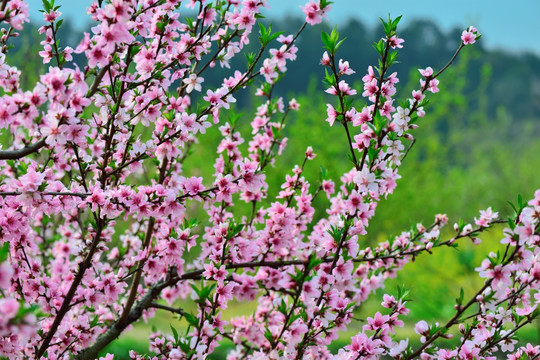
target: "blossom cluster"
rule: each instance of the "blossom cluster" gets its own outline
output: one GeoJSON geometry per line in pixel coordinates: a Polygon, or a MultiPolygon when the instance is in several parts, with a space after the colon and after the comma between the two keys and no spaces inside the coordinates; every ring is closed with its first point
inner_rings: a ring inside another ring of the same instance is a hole
{"type": "MultiPolygon", "coordinates": [[[[75,49],[61,46],[57,34],[62,15],[53,0],[44,0],[43,50],[38,53],[49,68],[29,91],[19,87],[19,71],[6,63],[7,45],[0,56],[0,130],[12,139],[0,152],[0,355],[10,358],[93,359],[135,323],[152,318],[159,310],[181,317],[188,327],[167,333],[154,331],[148,339],[150,355],[130,351],[131,359],[204,359],[226,342],[235,344],[227,359],[376,359],[386,355],[396,359],[494,359],[498,350],[515,359],[540,356],[540,347],[516,343],[517,331],[537,318],[540,299],[540,192],[527,204],[520,199],[502,240],[507,252],[492,254],[477,267],[485,285],[468,301],[463,295],[456,301],[455,316],[443,325],[417,322],[415,341],[397,338],[394,330],[405,325],[409,295],[405,289],[384,295],[380,310],[368,318],[347,346],[332,355],[328,346],[350,327],[360,305],[415,257],[446,247],[456,247],[464,238],[478,244],[480,235],[502,221],[492,208],[482,211],[473,224],[456,223],[453,238],[442,238],[449,219],[440,213],[430,226],[419,225],[375,246],[362,246],[379,202],[395,191],[401,164],[414,143],[414,132],[425,113],[426,95],[439,92],[439,73],[429,67],[420,70],[420,86],[403,102],[396,101],[398,75],[389,71],[405,41],[396,34],[400,18],[383,21],[384,37],[374,45],[380,57],[378,67],[369,66],[358,91],[350,84],[356,72],[347,60],[336,57],[342,42],[337,31],[322,35],[325,50],[320,61],[326,72],[324,82],[332,99],[327,105],[326,123],[342,126],[352,164],[337,182],[323,171],[320,181],[308,179],[303,172],[317,154],[309,146],[278,189],[269,189],[265,172],[288,145],[283,131],[289,113],[302,109],[295,99],[276,98],[272,91],[298,53],[296,43],[305,26],[319,24],[330,9],[329,1],[311,1],[301,8],[307,18],[296,34],[274,33],[258,21],[268,4],[267,0],[120,0],[96,1],[87,9],[95,24],[75,49]],[[221,133],[212,177],[201,177],[199,169],[191,169],[183,163],[211,126],[221,133]],[[241,133],[238,124],[246,118],[234,112],[235,92],[251,85],[261,102],[250,120],[251,134],[241,133]],[[246,55],[246,69],[230,69],[232,60],[254,41],[255,30],[259,30],[259,52],[246,55]],[[231,318],[225,311],[232,302],[255,302],[255,311],[231,318]],[[215,87],[205,82],[217,65],[229,72],[215,87]],[[318,214],[313,201],[323,191],[329,202],[325,213],[318,214]],[[459,346],[443,347],[437,340],[460,332],[459,346]],[[84,55],[87,64],[81,69],[73,62],[72,53],[84,55]],[[183,19],[186,9],[197,16],[183,19]]],[[[26,23],[29,9],[22,0],[6,0],[0,10],[4,36],[26,23]]],[[[481,36],[472,26],[464,32],[456,54],[481,36]]]]}

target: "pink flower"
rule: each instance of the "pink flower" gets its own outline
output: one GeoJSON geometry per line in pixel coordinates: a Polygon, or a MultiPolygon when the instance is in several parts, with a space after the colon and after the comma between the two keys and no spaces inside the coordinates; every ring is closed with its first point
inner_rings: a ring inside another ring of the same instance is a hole
{"type": "Polygon", "coordinates": [[[384,316],[379,312],[377,312],[373,318],[369,317],[367,318],[368,324],[363,326],[363,330],[367,330],[376,331],[381,329],[383,330],[389,326],[385,324],[387,323],[389,319],[389,315],[384,315],[384,316]]]}
{"type": "MultiPolygon", "coordinates": [[[[351,75],[355,73],[355,71],[350,68],[349,63],[348,61],[343,61],[341,58],[339,61],[339,74],[342,75],[351,75]]],[[[325,53],[326,55],[326,52],[325,53]]],[[[324,56],[323,57],[324,59],[324,56]]]]}
{"type": "Polygon", "coordinates": [[[395,357],[403,352],[407,349],[408,345],[408,339],[404,340],[401,340],[398,345],[397,343],[392,345],[390,348],[389,355],[393,357],[395,357]]]}
{"type": "Polygon", "coordinates": [[[376,79],[373,79],[367,82],[364,82],[364,91],[362,94],[363,97],[370,97],[375,95],[379,89],[378,85],[377,87],[377,83],[378,83],[376,79]]]}
{"type": "Polygon", "coordinates": [[[184,180],[183,185],[184,191],[190,195],[196,195],[204,190],[204,186],[202,184],[203,177],[191,177],[184,180]]]}
{"type": "Polygon", "coordinates": [[[0,264],[0,289],[6,289],[9,287],[10,283],[11,277],[13,274],[13,270],[11,266],[6,262],[0,264]]]}
{"type": "Polygon", "coordinates": [[[363,107],[360,113],[357,113],[357,115],[353,120],[353,126],[359,126],[372,120],[371,110],[374,105],[370,106],[363,107]]]}
{"type": "Polygon", "coordinates": [[[20,305],[18,301],[12,298],[2,298],[4,299],[0,299],[0,318],[4,321],[8,321],[16,316],[20,307],[20,305]]]}
{"type": "Polygon", "coordinates": [[[50,62],[53,56],[53,52],[52,48],[49,44],[45,44],[47,45],[44,45],[44,49],[43,51],[39,51],[39,55],[43,58],[43,63],[46,64],[50,62]]]}
{"type": "Polygon", "coordinates": [[[427,77],[431,77],[433,74],[433,69],[430,67],[425,68],[427,69],[419,69],[419,71],[421,74],[423,76],[427,78],[427,77]]]}
{"type": "Polygon", "coordinates": [[[396,48],[403,48],[403,45],[401,45],[404,41],[403,39],[399,38],[395,35],[393,35],[390,39],[384,38],[384,41],[389,43],[387,44],[389,44],[391,48],[395,49],[396,48]]]}
{"type": "Polygon", "coordinates": [[[41,185],[45,178],[45,174],[42,172],[36,172],[34,167],[28,169],[26,174],[21,176],[19,180],[20,188],[21,191],[36,191],[40,185],[41,185]]]}
{"type": "Polygon", "coordinates": [[[355,142],[352,147],[361,150],[368,147],[372,138],[376,135],[375,134],[371,128],[365,123],[363,123],[361,128],[362,132],[359,134],[354,136],[354,140],[355,142]]]}
{"type": "Polygon", "coordinates": [[[437,360],[448,360],[455,359],[457,356],[457,350],[450,350],[440,349],[437,353],[438,357],[437,360]]]}
{"type": "Polygon", "coordinates": [[[327,104],[327,116],[326,120],[330,125],[332,127],[338,115],[338,113],[331,104],[327,104]]]}
{"type": "Polygon", "coordinates": [[[135,39],[124,22],[120,22],[110,25],[103,23],[100,28],[101,32],[101,37],[99,45],[106,47],[112,51],[114,49],[114,45],[119,45],[122,43],[131,43],[135,39]]]}
{"type": "Polygon", "coordinates": [[[375,79],[376,79],[376,77],[374,73],[373,67],[371,66],[369,66],[368,69],[368,74],[363,77],[362,80],[365,83],[370,82],[375,79]]]}
{"type": "Polygon", "coordinates": [[[288,108],[295,111],[298,111],[300,107],[300,105],[297,101],[297,100],[293,98],[289,101],[288,108]]]}
{"type": "Polygon", "coordinates": [[[413,90],[412,92],[412,96],[415,101],[420,102],[425,98],[425,95],[419,90],[413,90]]]}
{"type": "Polygon", "coordinates": [[[306,149],[305,155],[308,160],[313,160],[316,156],[317,155],[313,152],[313,148],[310,146],[308,146],[307,151],[306,149]]]}
{"type": "Polygon", "coordinates": [[[383,307],[388,308],[393,308],[397,303],[394,297],[395,296],[387,295],[389,294],[384,294],[383,298],[383,302],[381,304],[383,307]]]}
{"type": "Polygon", "coordinates": [[[425,336],[428,335],[429,331],[429,327],[426,321],[422,320],[418,322],[417,322],[415,326],[415,331],[417,334],[425,336]]]}
{"type": "Polygon", "coordinates": [[[322,189],[326,194],[328,198],[335,192],[335,189],[334,182],[330,180],[323,180],[322,185],[322,189]]]}
{"type": "Polygon", "coordinates": [[[100,207],[104,206],[106,203],[106,195],[102,189],[98,187],[97,187],[93,190],[92,194],[85,200],[91,205],[91,210],[94,212],[100,207]]]}
{"type": "Polygon", "coordinates": [[[435,93],[439,92],[438,83],[439,85],[439,80],[437,79],[431,79],[427,85],[426,87],[426,84],[424,80],[420,80],[420,83],[423,89],[425,87],[427,90],[433,92],[431,93],[435,93]]]}
{"type": "Polygon", "coordinates": [[[44,13],[44,21],[50,23],[51,23],[55,22],[57,18],[61,15],[61,12],[52,10],[50,12],[46,13],[44,13]]]}
{"type": "Polygon", "coordinates": [[[330,10],[331,7],[328,5],[322,9],[319,6],[319,1],[314,1],[312,0],[300,9],[305,13],[306,17],[305,21],[311,25],[315,25],[322,22],[322,19],[326,12],[330,10]]]}
{"type": "Polygon", "coordinates": [[[482,227],[486,227],[490,225],[492,221],[498,217],[498,212],[493,212],[490,206],[487,210],[481,210],[480,213],[480,218],[475,218],[475,224],[480,226],[482,227]]]}
{"type": "Polygon", "coordinates": [[[327,51],[326,50],[323,54],[322,58],[320,62],[321,65],[326,66],[330,66],[331,62],[330,58],[327,51]]]}
{"type": "Polygon", "coordinates": [[[107,63],[107,54],[102,47],[97,46],[93,46],[89,51],[85,51],[88,58],[88,67],[93,68],[97,66],[105,66],[107,63]]]}
{"type": "Polygon", "coordinates": [[[221,265],[218,269],[216,266],[213,262],[212,263],[204,265],[205,270],[202,275],[206,277],[206,278],[215,280],[219,283],[217,284],[222,287],[224,285],[224,281],[228,273],[226,270],[224,265],[221,265]]]}
{"type": "Polygon", "coordinates": [[[356,90],[352,89],[345,81],[341,80],[338,85],[340,92],[344,95],[349,96],[357,94],[356,90]]]}
{"type": "Polygon", "coordinates": [[[462,32],[461,39],[464,45],[473,44],[476,42],[476,36],[473,32],[465,30],[462,32]]]}

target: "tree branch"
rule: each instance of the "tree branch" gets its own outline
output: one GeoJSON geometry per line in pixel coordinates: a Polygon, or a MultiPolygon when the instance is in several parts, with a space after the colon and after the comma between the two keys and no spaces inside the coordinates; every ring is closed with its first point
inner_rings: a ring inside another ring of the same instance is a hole
{"type": "Polygon", "coordinates": [[[36,143],[25,147],[21,149],[17,150],[8,150],[0,151],[0,160],[12,160],[19,159],[35,152],[37,152],[46,145],[45,139],[43,138],[36,143]]]}

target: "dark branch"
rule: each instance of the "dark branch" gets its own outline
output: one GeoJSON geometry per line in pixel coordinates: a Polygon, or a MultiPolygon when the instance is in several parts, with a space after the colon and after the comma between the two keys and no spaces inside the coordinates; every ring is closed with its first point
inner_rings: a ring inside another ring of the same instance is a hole
{"type": "Polygon", "coordinates": [[[38,151],[46,145],[45,139],[40,139],[37,143],[30,145],[18,150],[8,150],[0,151],[0,160],[13,160],[22,158],[28,155],[38,151]]]}

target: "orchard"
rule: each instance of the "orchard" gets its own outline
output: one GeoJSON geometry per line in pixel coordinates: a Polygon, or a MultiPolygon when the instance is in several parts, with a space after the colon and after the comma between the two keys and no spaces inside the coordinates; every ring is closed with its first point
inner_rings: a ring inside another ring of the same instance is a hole
{"type": "Polygon", "coordinates": [[[287,147],[287,116],[313,105],[275,96],[273,91],[296,56],[303,29],[323,22],[332,5],[328,0],[310,1],[301,7],[305,21],[295,34],[284,34],[261,20],[270,0],[96,0],[87,10],[95,24],[73,49],[56,37],[63,21],[60,7],[52,0],[43,0],[40,58],[49,68],[28,91],[20,87],[21,71],[9,64],[10,42],[29,20],[28,5],[22,0],[3,0],[0,4],[1,35],[0,74],[0,133],[8,140],[0,146],[0,357],[12,359],[118,359],[106,349],[135,326],[165,311],[185,325],[151,333],[147,352],[128,351],[130,359],[206,359],[228,343],[226,359],[468,359],[540,359],[540,345],[518,341],[521,328],[531,327],[540,313],[540,189],[531,200],[519,197],[512,217],[504,218],[491,208],[479,212],[470,223],[435,213],[433,223],[416,226],[374,246],[366,246],[370,220],[376,215],[378,204],[393,193],[400,180],[399,171],[409,152],[414,151],[415,129],[430,121],[428,100],[436,103],[440,74],[452,71],[452,62],[482,37],[474,25],[463,30],[453,57],[441,69],[419,68],[421,79],[413,93],[397,93],[398,74],[391,69],[406,41],[399,36],[400,17],[381,19],[381,38],[372,48],[379,60],[367,69],[356,69],[340,55],[340,47],[352,46],[335,31],[322,33],[320,45],[321,74],[330,100],[318,126],[342,128],[340,141],[348,145],[349,171],[330,175],[322,168],[320,178],[307,178],[304,171],[317,155],[311,146],[296,156],[299,164],[283,176],[281,188],[269,188],[266,174],[287,147]],[[458,247],[463,241],[477,243],[484,232],[501,231],[502,252],[492,252],[475,268],[484,283],[474,294],[448,294],[455,303],[453,315],[441,324],[423,320],[414,324],[414,339],[395,335],[410,314],[408,288],[386,288],[379,310],[357,322],[357,309],[415,258],[458,247]],[[214,176],[202,177],[198,168],[185,166],[194,146],[203,145],[208,128],[218,128],[221,138],[213,159],[205,159],[214,176]],[[258,100],[255,114],[236,113],[236,93],[248,89],[258,100]],[[356,333],[338,352],[328,347],[350,328],[356,333]],[[216,86],[204,80],[217,68],[229,74],[216,86]],[[228,306],[245,304],[243,315],[229,315],[228,306]],[[312,205],[317,196],[329,199],[323,212],[312,205]],[[84,56],[84,68],[74,63],[73,56],[84,56]],[[251,132],[239,131],[239,123],[249,123],[251,132]],[[231,66],[232,58],[243,59],[241,68],[231,66]],[[362,89],[350,84],[361,78],[362,89]],[[257,53],[245,50],[256,43],[257,53]]]}

